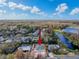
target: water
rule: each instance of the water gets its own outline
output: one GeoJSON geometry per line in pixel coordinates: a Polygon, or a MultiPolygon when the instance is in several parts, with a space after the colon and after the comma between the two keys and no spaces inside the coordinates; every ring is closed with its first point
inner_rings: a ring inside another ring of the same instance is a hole
{"type": "Polygon", "coordinates": [[[66,28],[61,31],[63,31],[69,33],[74,33],[78,34],[79,33],[79,29],[77,28],[66,28]]]}
{"type": "Polygon", "coordinates": [[[60,32],[55,32],[55,33],[59,38],[62,43],[66,45],[66,47],[67,47],[71,49],[73,49],[73,44],[66,38],[65,38],[64,34],[63,36],[60,32]]]}

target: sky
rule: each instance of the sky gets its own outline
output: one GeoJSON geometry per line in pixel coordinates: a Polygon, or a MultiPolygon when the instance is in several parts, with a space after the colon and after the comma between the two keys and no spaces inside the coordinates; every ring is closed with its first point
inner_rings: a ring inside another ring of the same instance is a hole
{"type": "Polygon", "coordinates": [[[42,19],[47,20],[79,20],[79,0],[0,0],[0,20],[5,20],[3,19],[8,20],[31,20],[29,19],[36,20],[44,20],[42,19]]]}

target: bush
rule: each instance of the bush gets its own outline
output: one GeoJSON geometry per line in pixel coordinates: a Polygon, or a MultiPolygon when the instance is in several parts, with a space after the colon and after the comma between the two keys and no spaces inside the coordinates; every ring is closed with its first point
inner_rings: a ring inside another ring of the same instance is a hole
{"type": "Polygon", "coordinates": [[[0,55],[0,59],[8,59],[6,57],[8,56],[4,55],[0,55]]]}
{"type": "Polygon", "coordinates": [[[7,59],[14,59],[14,55],[12,54],[8,54],[7,57],[7,59]]]}
{"type": "Polygon", "coordinates": [[[21,45],[21,43],[16,42],[14,43],[7,43],[3,44],[0,48],[0,53],[2,54],[6,54],[13,53],[17,48],[17,47],[21,45]]]}

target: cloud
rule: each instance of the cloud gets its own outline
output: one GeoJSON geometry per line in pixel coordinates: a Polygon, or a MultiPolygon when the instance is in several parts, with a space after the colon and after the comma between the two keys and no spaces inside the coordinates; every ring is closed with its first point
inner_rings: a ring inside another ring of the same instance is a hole
{"type": "Polygon", "coordinates": [[[34,6],[30,7],[32,6],[27,6],[22,4],[18,4],[13,2],[8,2],[8,4],[9,8],[14,9],[19,9],[25,11],[29,11],[31,13],[40,15],[44,15],[45,13],[41,11],[38,7],[34,6]]]}
{"type": "Polygon", "coordinates": [[[17,8],[17,4],[13,2],[9,2],[8,5],[9,8],[13,9],[17,8]]]}
{"type": "Polygon", "coordinates": [[[6,0],[0,0],[0,4],[2,4],[6,2],[6,0]]]}
{"type": "Polygon", "coordinates": [[[5,17],[8,19],[7,17],[9,17],[9,19],[24,19],[28,17],[28,14],[24,13],[18,13],[12,12],[11,14],[7,14],[9,15],[5,17]]]}
{"type": "Polygon", "coordinates": [[[40,15],[47,16],[49,16],[44,12],[39,12],[38,14],[40,15]]]}
{"type": "Polygon", "coordinates": [[[40,9],[35,6],[33,6],[30,12],[36,14],[46,16],[46,14],[40,10],[40,9]]]}
{"type": "Polygon", "coordinates": [[[40,9],[35,6],[33,6],[32,10],[31,8],[31,13],[36,13],[36,15],[39,11],[40,13],[40,9]]]}
{"type": "MultiPolygon", "coordinates": [[[[11,12],[11,16],[16,17],[17,16],[18,17],[27,16],[27,14],[23,13],[17,14],[13,12],[12,14],[11,12]]],[[[10,14],[9,15],[10,17],[10,14]]]]}
{"type": "Polygon", "coordinates": [[[30,6],[26,6],[22,4],[17,4],[13,2],[9,2],[8,5],[11,9],[17,9],[26,10],[24,11],[29,10],[32,8],[30,6]]]}
{"type": "Polygon", "coordinates": [[[0,7],[6,6],[7,5],[6,1],[8,0],[0,0],[0,7]]]}
{"type": "Polygon", "coordinates": [[[29,18],[28,14],[24,13],[17,13],[13,12],[11,13],[6,14],[8,13],[6,13],[2,15],[0,15],[0,19],[8,19],[6,20],[11,19],[11,20],[18,19],[16,20],[21,19],[22,20],[27,18],[28,16],[29,18]]]}
{"type": "Polygon", "coordinates": [[[77,8],[73,9],[70,13],[70,15],[74,15],[79,14],[79,8],[77,8]]]}
{"type": "Polygon", "coordinates": [[[56,9],[56,13],[52,14],[54,15],[57,15],[65,12],[68,8],[68,7],[66,3],[61,3],[63,4],[58,5],[56,9]]]}
{"type": "Polygon", "coordinates": [[[16,9],[18,9],[24,11],[29,11],[30,13],[39,15],[46,16],[45,12],[41,11],[41,9],[35,6],[32,6],[24,5],[20,3],[10,2],[5,2],[8,0],[0,0],[0,7],[6,6],[7,7],[8,7],[13,10],[16,9]]]}
{"type": "Polygon", "coordinates": [[[32,8],[29,6],[25,6],[21,4],[20,4],[16,7],[23,10],[30,10],[32,8]]]}
{"type": "Polygon", "coordinates": [[[61,13],[65,11],[67,8],[68,10],[68,7],[66,3],[63,3],[59,5],[56,9],[56,11],[60,12],[61,13]]]}
{"type": "Polygon", "coordinates": [[[0,10],[0,16],[6,13],[6,11],[4,10],[0,10]]]}

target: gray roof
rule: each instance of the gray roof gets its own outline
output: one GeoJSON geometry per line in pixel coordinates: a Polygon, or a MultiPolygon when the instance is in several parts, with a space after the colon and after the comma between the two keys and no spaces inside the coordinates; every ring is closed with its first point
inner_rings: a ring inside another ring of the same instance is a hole
{"type": "Polygon", "coordinates": [[[18,48],[19,49],[20,49],[24,51],[26,50],[30,51],[32,47],[31,45],[23,45],[18,48]]]}

